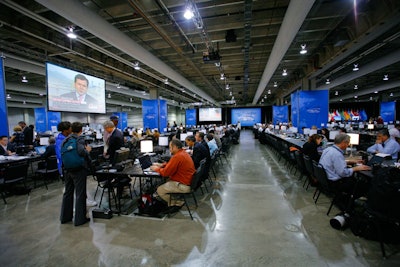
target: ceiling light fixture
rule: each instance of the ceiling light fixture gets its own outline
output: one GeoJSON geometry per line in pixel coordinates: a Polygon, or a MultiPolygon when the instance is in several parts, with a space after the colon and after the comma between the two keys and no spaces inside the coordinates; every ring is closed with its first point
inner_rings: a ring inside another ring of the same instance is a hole
{"type": "Polygon", "coordinates": [[[228,94],[231,96],[232,96],[232,91],[228,94]]]}
{"type": "Polygon", "coordinates": [[[338,94],[338,91],[335,91],[335,96],[339,95],[338,94]]]}
{"type": "Polygon", "coordinates": [[[225,77],[224,73],[221,73],[220,76],[220,80],[224,80],[225,78],[225,77]]]}
{"type": "Polygon", "coordinates": [[[357,99],[358,97],[359,96],[355,95],[354,98],[357,99]]]}
{"type": "Polygon", "coordinates": [[[358,71],[359,69],[358,64],[354,64],[353,72],[354,71],[358,71]]]}
{"type": "Polygon", "coordinates": [[[263,100],[262,98],[261,103],[264,103],[264,99],[263,100]]]}
{"type": "Polygon", "coordinates": [[[369,99],[371,102],[373,99],[373,97],[371,95],[369,99]]]}
{"type": "Polygon", "coordinates": [[[130,102],[133,102],[133,98],[130,98],[130,102]]]}
{"type": "Polygon", "coordinates": [[[164,80],[164,84],[167,85],[169,84],[168,78],[167,78],[164,80]]]}
{"type": "Polygon", "coordinates": [[[390,93],[390,97],[393,97],[393,93],[390,93]]]}
{"type": "Polygon", "coordinates": [[[221,63],[219,62],[215,62],[215,66],[218,67],[222,66],[221,65],[221,63]]]}
{"type": "Polygon", "coordinates": [[[24,105],[26,105],[26,101],[24,99],[23,104],[24,105]]]}
{"type": "Polygon", "coordinates": [[[25,83],[29,82],[28,81],[26,77],[27,76],[22,76],[21,82],[25,83]]]}
{"type": "Polygon", "coordinates": [[[358,85],[354,85],[354,90],[357,90],[358,89],[358,85]]]}
{"type": "Polygon", "coordinates": [[[267,99],[267,95],[264,95],[264,98],[267,99]]]}
{"type": "Polygon", "coordinates": [[[118,89],[121,88],[120,83],[117,83],[117,87],[118,89]]]}
{"type": "Polygon", "coordinates": [[[266,93],[271,94],[271,90],[267,90],[269,91],[266,93]]]}
{"type": "Polygon", "coordinates": [[[134,62],[133,66],[135,70],[140,70],[140,67],[139,62],[135,61],[137,62],[134,62]]]}
{"type": "Polygon", "coordinates": [[[288,74],[286,69],[283,69],[282,76],[287,76],[288,74]]]}
{"type": "Polygon", "coordinates": [[[330,84],[330,79],[326,79],[325,85],[326,83],[327,85],[330,84]]]}
{"type": "Polygon", "coordinates": [[[383,79],[384,81],[388,81],[389,80],[388,75],[389,74],[385,74],[383,79]]]}
{"type": "Polygon", "coordinates": [[[193,10],[192,9],[190,5],[191,4],[187,4],[184,14],[184,18],[188,20],[193,18],[194,16],[193,10]]]}
{"type": "Polygon", "coordinates": [[[74,33],[74,29],[72,26],[68,28],[68,31],[67,36],[71,39],[76,39],[77,37],[78,36],[74,33]]]}
{"type": "Polygon", "coordinates": [[[379,91],[374,91],[375,94],[379,93],[377,92],[379,91]]]}
{"type": "Polygon", "coordinates": [[[341,103],[343,100],[344,99],[340,99],[341,103]]]}
{"type": "Polygon", "coordinates": [[[272,86],[277,87],[278,86],[276,81],[275,83],[274,81],[274,85],[272,86]]]}
{"type": "Polygon", "coordinates": [[[225,89],[228,90],[230,89],[230,85],[228,84],[227,83],[225,89]]]}
{"type": "Polygon", "coordinates": [[[303,55],[307,53],[306,46],[306,44],[301,44],[301,48],[300,53],[301,54],[303,55]]]}
{"type": "Polygon", "coordinates": [[[7,94],[6,98],[8,99],[12,99],[11,98],[10,94],[7,94]]]}
{"type": "Polygon", "coordinates": [[[107,97],[110,99],[111,98],[111,94],[109,92],[107,97]]]}

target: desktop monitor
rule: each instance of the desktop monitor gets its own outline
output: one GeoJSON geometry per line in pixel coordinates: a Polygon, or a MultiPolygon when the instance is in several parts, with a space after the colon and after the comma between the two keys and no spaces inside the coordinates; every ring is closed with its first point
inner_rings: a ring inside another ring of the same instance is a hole
{"type": "Polygon", "coordinates": [[[168,147],[169,143],[168,141],[168,137],[166,136],[160,136],[158,142],[158,144],[159,146],[168,147]]]}
{"type": "Polygon", "coordinates": [[[309,135],[311,136],[315,134],[317,134],[318,130],[314,129],[310,129],[309,131],[309,135]]]}
{"type": "Polygon", "coordinates": [[[37,154],[37,155],[41,155],[45,153],[46,149],[46,146],[37,146],[36,148],[35,146],[35,150],[37,154]]]}
{"type": "Polygon", "coordinates": [[[40,145],[43,146],[48,146],[49,144],[49,137],[40,137],[40,145]]]}
{"type": "Polygon", "coordinates": [[[185,140],[188,135],[187,133],[181,133],[180,136],[180,141],[185,141],[185,140]]]}
{"type": "Polygon", "coordinates": [[[189,135],[193,135],[193,132],[192,131],[188,131],[187,133],[188,137],[189,135]]]}
{"type": "Polygon", "coordinates": [[[395,128],[395,125],[391,124],[389,124],[388,126],[388,130],[389,129],[395,128]]]}
{"type": "Polygon", "coordinates": [[[374,124],[368,124],[367,129],[369,130],[373,130],[374,128],[374,124]]]}
{"type": "Polygon", "coordinates": [[[140,149],[141,153],[152,153],[153,151],[153,141],[151,140],[141,140],[140,143],[140,149]]]}
{"type": "Polygon", "coordinates": [[[114,162],[115,164],[123,162],[127,160],[128,160],[129,154],[130,154],[130,150],[128,149],[121,149],[114,152],[116,153],[115,158],[115,162],[114,162]]]}
{"type": "Polygon", "coordinates": [[[303,134],[308,135],[310,134],[310,130],[312,129],[308,128],[304,128],[303,130],[303,134]]]}
{"type": "Polygon", "coordinates": [[[281,126],[281,130],[284,131],[286,131],[286,126],[281,126]]]}
{"type": "Polygon", "coordinates": [[[278,130],[279,130],[280,126],[279,125],[275,125],[275,129],[278,130]]]}
{"type": "Polygon", "coordinates": [[[353,145],[359,145],[359,134],[351,133],[346,134],[350,136],[350,144],[353,145]]]}
{"type": "Polygon", "coordinates": [[[329,140],[334,140],[337,134],[338,136],[339,132],[340,131],[330,131],[329,134],[329,140]]]}

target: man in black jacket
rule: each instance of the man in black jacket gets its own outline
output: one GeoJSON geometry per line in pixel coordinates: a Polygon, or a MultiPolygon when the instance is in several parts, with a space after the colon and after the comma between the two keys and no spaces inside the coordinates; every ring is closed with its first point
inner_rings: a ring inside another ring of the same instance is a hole
{"type": "Polygon", "coordinates": [[[109,138],[105,141],[108,147],[105,157],[110,159],[110,163],[113,164],[115,163],[116,155],[116,151],[120,149],[123,146],[124,142],[123,133],[118,129],[117,129],[112,121],[107,121],[103,123],[104,130],[108,133],[109,138]]]}

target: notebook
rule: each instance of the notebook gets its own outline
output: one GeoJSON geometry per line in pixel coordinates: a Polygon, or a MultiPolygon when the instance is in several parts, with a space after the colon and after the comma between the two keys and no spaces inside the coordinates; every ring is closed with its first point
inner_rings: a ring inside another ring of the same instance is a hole
{"type": "Polygon", "coordinates": [[[45,153],[46,149],[46,146],[37,146],[36,148],[35,146],[35,150],[37,154],[37,155],[41,155],[45,153]]]}

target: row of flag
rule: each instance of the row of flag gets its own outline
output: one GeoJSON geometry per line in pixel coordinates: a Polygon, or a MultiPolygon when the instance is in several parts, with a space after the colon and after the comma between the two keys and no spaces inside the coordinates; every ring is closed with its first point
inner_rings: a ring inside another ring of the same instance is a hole
{"type": "Polygon", "coordinates": [[[355,120],[364,121],[368,120],[368,116],[365,111],[364,109],[360,110],[352,110],[354,109],[343,110],[333,109],[335,110],[330,110],[328,116],[328,120],[331,122],[336,121],[351,120],[355,120]]]}

